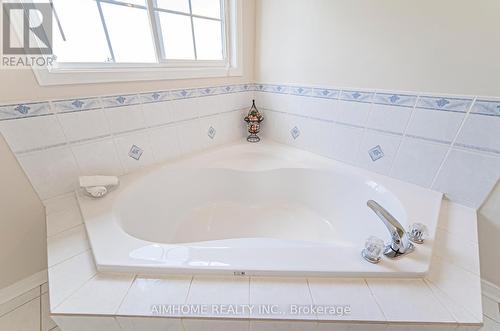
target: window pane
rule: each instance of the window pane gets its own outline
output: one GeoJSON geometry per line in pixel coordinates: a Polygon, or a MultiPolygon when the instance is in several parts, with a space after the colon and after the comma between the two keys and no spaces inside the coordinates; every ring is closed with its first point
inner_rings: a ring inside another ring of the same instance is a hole
{"type": "Polygon", "coordinates": [[[209,17],[221,19],[221,5],[220,0],[191,0],[192,12],[196,15],[204,16],[209,17]]]}
{"type": "Polygon", "coordinates": [[[156,62],[155,50],[147,10],[112,4],[102,2],[102,7],[104,16],[116,62],[133,62],[137,63],[156,62]]]}
{"type": "Polygon", "coordinates": [[[105,62],[111,57],[100,18],[98,8],[94,0],[74,0],[70,1],[64,0],[53,0],[54,7],[58,15],[66,40],[64,41],[55,20],[53,20],[53,37],[54,53],[57,57],[57,62],[105,62]]]}
{"type": "Polygon", "coordinates": [[[166,59],[195,59],[194,52],[192,35],[191,22],[188,16],[166,13],[162,12],[158,12],[159,18],[160,16],[161,31],[163,38],[166,59]]]}
{"type": "Polygon", "coordinates": [[[146,7],[147,5],[147,0],[118,0],[116,1],[132,4],[146,7]]]}
{"type": "Polygon", "coordinates": [[[193,18],[194,22],[195,38],[196,44],[197,56],[199,60],[222,60],[223,58],[222,42],[221,29],[221,22],[207,19],[193,18]]]}
{"type": "Polygon", "coordinates": [[[186,13],[189,13],[189,0],[156,0],[156,8],[158,8],[175,11],[186,13]]]}

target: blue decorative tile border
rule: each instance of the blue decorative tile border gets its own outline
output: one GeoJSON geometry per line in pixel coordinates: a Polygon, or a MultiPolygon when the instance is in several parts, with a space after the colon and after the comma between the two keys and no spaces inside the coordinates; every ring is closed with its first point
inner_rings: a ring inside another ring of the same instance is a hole
{"type": "Polygon", "coordinates": [[[396,94],[384,93],[376,93],[373,99],[373,103],[376,104],[396,106],[413,108],[417,101],[417,96],[415,95],[396,94]]]}
{"type": "Polygon", "coordinates": [[[40,103],[26,103],[16,104],[10,105],[0,106],[0,120],[18,119],[22,118],[40,116],[48,115],[52,113],[50,106],[48,102],[42,102],[40,103]]]}
{"type": "Polygon", "coordinates": [[[330,99],[338,99],[338,98],[340,94],[340,90],[324,88],[313,88],[313,93],[312,93],[314,97],[330,99]]]}
{"type": "Polygon", "coordinates": [[[138,95],[136,94],[131,94],[129,95],[121,95],[106,97],[101,98],[104,107],[106,108],[121,107],[126,106],[135,105],[140,103],[140,99],[138,95]]]}
{"type": "Polygon", "coordinates": [[[500,118],[500,101],[499,101],[477,100],[474,104],[472,111],[472,113],[477,114],[491,116],[499,116],[500,118]]]}
{"type": "Polygon", "coordinates": [[[371,103],[373,98],[373,92],[355,91],[342,91],[340,95],[340,100],[349,101],[361,102],[366,103],[371,103]]]}
{"type": "Polygon", "coordinates": [[[140,94],[140,99],[143,104],[161,102],[168,101],[170,97],[170,96],[169,92],[165,91],[161,92],[156,92],[144,93],[140,94]]]}
{"type": "Polygon", "coordinates": [[[59,113],[63,113],[79,111],[98,109],[101,108],[101,104],[98,98],[83,98],[85,99],[62,100],[53,102],[53,106],[55,111],[59,113]]]}
{"type": "Polygon", "coordinates": [[[468,99],[455,98],[439,97],[421,96],[418,101],[416,108],[435,110],[449,111],[456,112],[460,112],[464,113],[468,111],[471,105],[473,100],[472,98],[468,99]]]}

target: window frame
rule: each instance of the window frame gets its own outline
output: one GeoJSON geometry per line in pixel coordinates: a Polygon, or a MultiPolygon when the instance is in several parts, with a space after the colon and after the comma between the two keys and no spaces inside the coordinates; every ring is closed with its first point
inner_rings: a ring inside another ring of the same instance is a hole
{"type": "MultiPolygon", "coordinates": [[[[33,73],[41,86],[76,84],[159,80],[167,80],[197,78],[243,76],[242,64],[243,60],[243,45],[242,40],[243,36],[242,17],[243,19],[242,0],[221,0],[225,3],[222,6],[221,19],[225,33],[223,33],[223,60],[166,60],[159,50],[159,36],[155,36],[155,29],[151,27],[154,43],[158,63],[116,63],[112,62],[100,63],[61,63],[56,67],[33,67],[33,73]]],[[[159,21],[150,17],[155,14],[152,6],[153,0],[148,0],[148,14],[150,18],[150,23],[160,25],[159,21]]]]}

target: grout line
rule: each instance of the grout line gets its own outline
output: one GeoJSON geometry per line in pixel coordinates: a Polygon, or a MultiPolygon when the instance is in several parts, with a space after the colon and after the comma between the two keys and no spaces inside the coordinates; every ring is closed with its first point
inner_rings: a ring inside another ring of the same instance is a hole
{"type": "MultiPolygon", "coordinates": [[[[24,303],[14,307],[10,310],[1,315],[0,314],[0,318],[2,318],[13,312],[21,307],[34,301],[35,300],[40,299],[41,296],[36,296],[38,297],[32,298],[32,299],[25,302],[24,303]]],[[[13,299],[13,300],[19,297],[19,296],[13,299]]]]}
{"type": "Polygon", "coordinates": [[[39,321],[40,331],[43,331],[43,325],[42,320],[43,322],[43,318],[42,313],[43,315],[42,309],[42,305],[41,288],[41,284],[39,287],[40,294],[39,299],[39,321]]]}
{"type": "MultiPolygon", "coordinates": [[[[117,315],[126,299],[128,295],[129,294],[132,287],[136,281],[137,277],[138,277],[137,274],[134,274],[133,278],[124,296],[120,302],[117,308],[114,313],[117,315]]],[[[118,321],[117,322],[118,324],[118,321]]]]}
{"type": "Polygon", "coordinates": [[[416,110],[416,107],[420,99],[420,95],[417,95],[414,105],[412,108],[410,115],[407,121],[404,129],[402,133],[402,136],[401,141],[395,154],[394,160],[388,173],[388,175],[392,177],[396,163],[396,159],[400,152],[402,148],[403,143],[406,139],[409,128],[414,118],[416,110]]]}
{"type": "Polygon", "coordinates": [[[464,116],[458,129],[454,137],[454,138],[448,148],[447,152],[440,165],[434,177],[430,186],[430,189],[434,187],[441,172],[452,150],[466,122],[469,117],[475,103],[478,97],[474,97],[470,105],[468,110],[464,116]]]}
{"type": "Polygon", "coordinates": [[[389,321],[383,309],[381,304],[378,300],[376,296],[370,286],[366,278],[362,278],[366,285],[379,310],[382,314],[386,323],[389,322],[389,321]]]}

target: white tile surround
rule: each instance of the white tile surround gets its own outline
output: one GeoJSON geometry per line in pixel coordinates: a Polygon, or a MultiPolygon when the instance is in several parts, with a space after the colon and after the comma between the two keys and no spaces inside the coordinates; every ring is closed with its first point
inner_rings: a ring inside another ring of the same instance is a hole
{"type": "MultiPolygon", "coordinates": [[[[431,273],[424,279],[358,279],[320,278],[219,277],[199,276],[161,276],[100,273],[96,271],[88,245],[86,236],[76,235],[83,219],[75,220],[79,212],[73,194],[47,201],[47,226],[52,230],[48,240],[50,260],[59,262],[49,268],[50,298],[52,316],[63,330],[180,330],[184,331],[201,330],[369,330],[477,330],[483,319],[481,305],[481,291],[477,249],[471,254],[462,249],[465,244],[474,247],[477,243],[475,210],[444,200],[439,223],[442,243],[431,267],[431,273]],[[336,305],[349,304],[353,312],[348,316],[328,316],[301,314],[288,315],[281,317],[251,314],[229,315],[208,314],[201,316],[192,314],[155,316],[150,307],[156,304],[225,304],[242,305],[259,303],[286,305],[292,303],[303,305],[336,305]],[[67,224],[62,220],[66,214],[67,224]]],[[[495,330],[496,322],[485,316],[485,331],[495,330]]],[[[489,314],[493,316],[494,310],[488,301],[489,314]]]]}
{"type": "Polygon", "coordinates": [[[478,209],[500,177],[500,100],[493,98],[403,93],[395,91],[367,91],[345,90],[328,88],[265,84],[256,84],[255,98],[266,118],[263,127],[263,134],[268,138],[376,172],[443,192],[452,200],[478,209]],[[368,152],[375,148],[382,151],[381,157],[373,160],[368,152]]]}
{"type": "Polygon", "coordinates": [[[241,139],[245,132],[242,118],[251,104],[253,93],[253,84],[234,85],[111,96],[4,105],[0,105],[0,130],[42,200],[55,197],[72,191],[76,188],[78,176],[95,174],[110,175],[122,175],[151,164],[163,162],[176,157],[241,139]],[[129,155],[134,145],[141,154],[136,160],[129,155]]]}
{"type": "MultiPolygon", "coordinates": [[[[500,175],[500,146],[496,138],[500,129],[500,102],[491,98],[483,98],[439,96],[434,98],[406,93],[383,93],[280,85],[247,84],[241,85],[26,104],[0,107],[0,129],[47,208],[47,221],[51,312],[63,330],[409,330],[477,330],[482,318],[475,210],[445,201],[440,221],[440,245],[426,280],[302,279],[231,278],[161,277],[97,273],[76,201],[70,192],[75,189],[77,175],[84,174],[124,174],[150,164],[167,160],[238,139],[243,135],[242,116],[254,98],[266,117],[262,134],[277,141],[400,179],[445,192],[451,199],[474,208],[480,205],[500,175]],[[195,319],[190,316],[166,318],[151,317],[151,303],[255,303],[256,298],[271,303],[329,304],[348,302],[356,309],[348,319],[323,322],[319,316],[286,316],[284,320],[255,320],[253,316],[236,319],[195,319]],[[133,144],[143,151],[137,161],[128,155],[133,144]],[[215,128],[215,140],[208,136],[209,128],[215,128]],[[372,160],[381,151],[382,157],[372,160]]],[[[0,331],[11,325],[14,310],[4,316],[0,307],[0,331]]],[[[493,317],[486,315],[484,331],[500,328],[493,317]]],[[[21,316],[37,310],[31,301],[22,305],[21,316]]],[[[38,316],[42,328],[43,298],[41,294],[38,316]]]]}
{"type": "Polygon", "coordinates": [[[249,83],[245,84],[65,100],[0,106],[0,133],[4,136],[42,200],[70,192],[75,188],[77,175],[85,174],[122,175],[142,167],[238,139],[245,133],[241,116],[250,106],[252,97],[257,100],[257,105],[266,116],[262,134],[268,138],[376,172],[443,192],[452,200],[478,209],[500,176],[500,99],[483,97],[434,95],[423,93],[403,93],[395,91],[376,91],[346,90],[331,88],[249,83]],[[142,153],[138,161],[129,156],[132,146],[137,146],[142,153]],[[381,156],[374,160],[368,152],[375,149],[381,156]]]}

